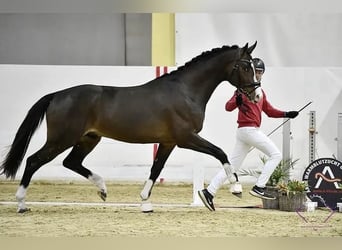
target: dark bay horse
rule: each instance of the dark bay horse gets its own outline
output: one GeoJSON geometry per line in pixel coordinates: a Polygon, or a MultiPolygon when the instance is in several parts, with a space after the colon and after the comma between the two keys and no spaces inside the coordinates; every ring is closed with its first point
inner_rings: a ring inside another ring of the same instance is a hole
{"type": "Polygon", "coordinates": [[[221,149],[198,135],[202,128],[205,114],[206,104],[217,86],[223,81],[228,81],[234,86],[244,92],[250,100],[256,101],[259,97],[257,91],[260,84],[255,81],[251,54],[257,43],[249,47],[247,43],[244,47],[232,46],[225,46],[203,53],[176,70],[139,86],[129,87],[121,87],[86,85],[77,86],[48,94],[34,104],[18,129],[10,149],[0,167],[0,173],[9,178],[14,178],[25,154],[32,136],[45,116],[47,124],[47,139],[42,148],[27,158],[26,165],[16,196],[18,203],[18,212],[24,212],[28,210],[25,204],[26,191],[33,175],[39,168],[53,159],[67,149],[72,147],[71,151],[63,161],[63,165],[91,181],[98,187],[100,196],[104,201],[108,193],[103,178],[84,167],[81,163],[100,141],[101,137],[106,137],[130,143],[160,143],[152,165],[150,175],[141,193],[141,197],[144,202],[148,200],[155,182],[162,170],[165,163],[175,146],[189,149],[211,155],[220,161],[230,178],[233,174],[227,156],[221,149]]]}

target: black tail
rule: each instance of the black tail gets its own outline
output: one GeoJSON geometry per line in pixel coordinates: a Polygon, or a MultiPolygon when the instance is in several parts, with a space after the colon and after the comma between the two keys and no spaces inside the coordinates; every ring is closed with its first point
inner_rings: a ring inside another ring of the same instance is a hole
{"type": "Polygon", "coordinates": [[[54,93],[47,95],[43,97],[32,106],[18,130],[9,151],[6,156],[0,167],[0,174],[4,174],[8,178],[14,178],[17,172],[27,150],[30,141],[35,131],[39,126],[44,117],[46,111],[54,95],[54,93]]]}

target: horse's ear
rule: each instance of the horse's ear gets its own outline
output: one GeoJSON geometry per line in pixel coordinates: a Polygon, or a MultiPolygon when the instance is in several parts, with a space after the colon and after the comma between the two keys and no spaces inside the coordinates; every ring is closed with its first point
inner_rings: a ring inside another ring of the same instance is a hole
{"type": "Polygon", "coordinates": [[[243,46],[242,50],[244,54],[248,49],[248,43],[246,43],[244,47],[243,46]]]}
{"type": "MultiPolygon", "coordinates": [[[[252,53],[255,48],[257,44],[257,41],[255,41],[255,42],[252,46],[247,49],[247,51],[250,55],[252,53]]],[[[246,45],[248,46],[248,42],[246,45]]]]}
{"type": "Polygon", "coordinates": [[[241,48],[242,53],[240,54],[243,55],[248,51],[248,43],[246,43],[244,47],[241,48]]]}

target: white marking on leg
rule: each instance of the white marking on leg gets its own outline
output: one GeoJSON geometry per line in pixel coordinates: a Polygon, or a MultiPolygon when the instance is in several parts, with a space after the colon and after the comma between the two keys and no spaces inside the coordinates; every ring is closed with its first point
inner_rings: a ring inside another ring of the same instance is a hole
{"type": "Polygon", "coordinates": [[[237,179],[235,175],[235,170],[230,164],[226,163],[222,165],[224,166],[223,167],[227,176],[228,181],[232,184],[238,181],[237,180],[237,179]]]}
{"type": "Polygon", "coordinates": [[[142,199],[143,200],[147,200],[149,198],[150,192],[152,188],[153,184],[153,181],[149,179],[149,181],[148,179],[145,183],[145,185],[143,189],[140,194],[140,195],[142,199]]]}
{"type": "Polygon", "coordinates": [[[105,193],[107,193],[107,189],[104,181],[102,177],[94,173],[91,173],[93,174],[88,177],[89,181],[90,181],[96,185],[99,189],[105,193]]]}
{"type": "Polygon", "coordinates": [[[224,163],[223,166],[224,169],[228,178],[229,180],[230,178],[233,174],[233,169],[231,165],[227,163],[224,163]]]}
{"type": "Polygon", "coordinates": [[[26,208],[25,200],[27,189],[22,185],[20,185],[17,190],[16,195],[15,195],[18,202],[18,211],[23,210],[27,209],[26,208]]]}

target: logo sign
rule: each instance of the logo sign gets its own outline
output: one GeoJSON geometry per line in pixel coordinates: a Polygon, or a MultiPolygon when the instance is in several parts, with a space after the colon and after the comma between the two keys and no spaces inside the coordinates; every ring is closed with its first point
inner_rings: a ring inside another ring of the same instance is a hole
{"type": "Polygon", "coordinates": [[[307,181],[309,190],[307,194],[308,198],[312,201],[317,202],[319,207],[328,207],[333,210],[337,210],[337,203],[342,202],[342,163],[336,159],[330,158],[321,158],[312,162],[305,170],[303,176],[303,181],[307,181]]]}

